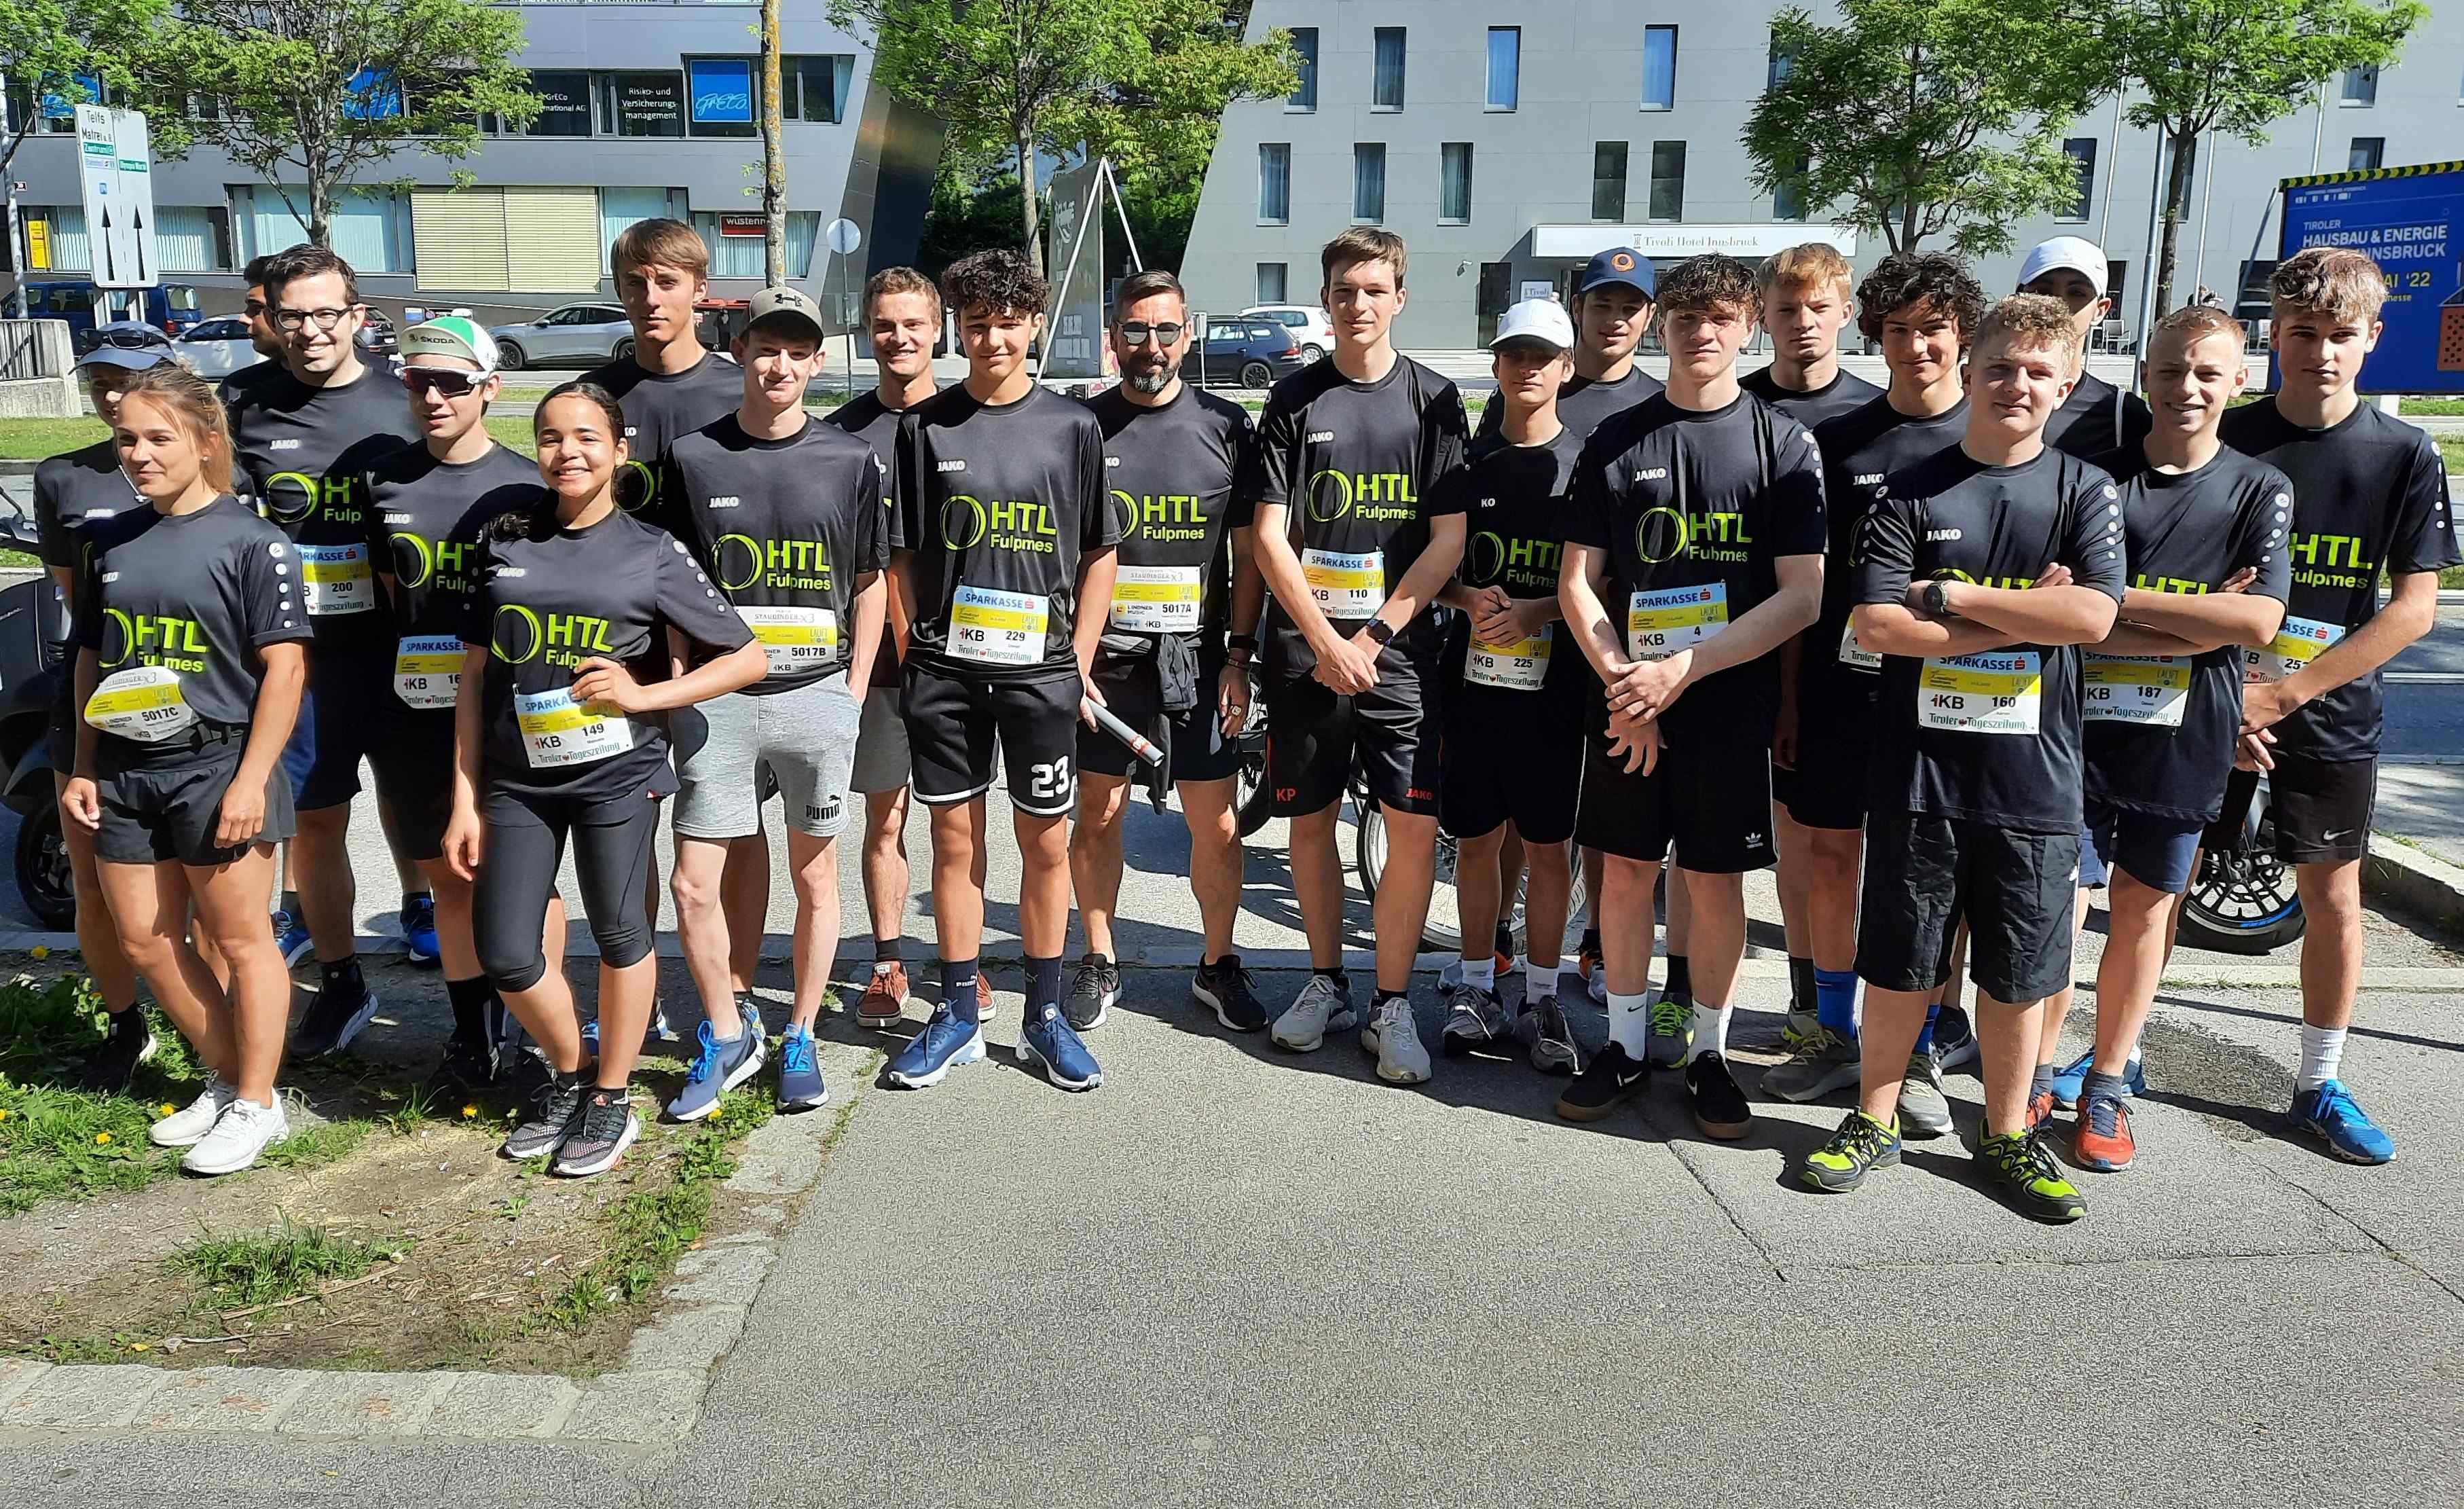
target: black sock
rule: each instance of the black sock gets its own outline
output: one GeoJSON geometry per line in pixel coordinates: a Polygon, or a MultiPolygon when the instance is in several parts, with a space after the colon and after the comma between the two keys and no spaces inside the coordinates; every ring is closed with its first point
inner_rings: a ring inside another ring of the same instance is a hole
{"type": "Polygon", "coordinates": [[[107,1031],[110,1035],[142,1035],[149,1031],[143,1007],[133,1004],[129,1007],[107,1011],[107,1031]]]}
{"type": "Polygon", "coordinates": [[[1598,955],[1601,950],[1601,933],[1597,927],[1588,927],[1583,932],[1578,952],[1598,955]]]}
{"type": "Polygon", "coordinates": [[[1792,990],[1792,1010],[1800,1013],[1811,1013],[1815,1008],[1816,988],[1815,976],[1815,965],[1813,959],[1790,956],[1789,966],[1792,990]]]}
{"type": "Polygon", "coordinates": [[[1348,976],[1344,968],[1339,966],[1332,968],[1313,968],[1312,973],[1314,977],[1328,982],[1338,990],[1349,996],[1349,987],[1348,976]]]}
{"type": "Polygon", "coordinates": [[[1514,956],[1514,943],[1511,928],[1506,921],[1500,921],[1495,928],[1494,951],[1499,957],[1510,959],[1514,956]]]}
{"type": "Polygon", "coordinates": [[[1389,1001],[1407,1000],[1409,991],[1397,991],[1381,988],[1375,989],[1373,1010],[1381,1010],[1389,1001]]]}
{"type": "Polygon", "coordinates": [[[471,1044],[481,1044],[487,1041],[486,1009],[493,993],[493,987],[485,975],[464,980],[449,980],[445,982],[453,1017],[455,1038],[471,1044]]]}
{"type": "Polygon", "coordinates": [[[352,991],[365,991],[359,962],[355,954],[332,963],[319,962],[323,989],[341,988],[352,991]]]}
{"type": "Polygon", "coordinates": [[[1045,1007],[1058,1007],[1060,998],[1062,961],[1060,957],[1041,958],[1030,956],[1024,960],[1027,975],[1025,1005],[1026,1019],[1031,1022],[1041,1017],[1045,1007]]]}
{"type": "Polygon", "coordinates": [[[1667,958],[1667,984],[1663,993],[1667,999],[1689,1008],[1692,1004],[1688,962],[1687,957],[1671,953],[1667,958]]]}
{"type": "Polygon", "coordinates": [[[402,892],[401,910],[407,911],[414,901],[425,899],[432,901],[432,893],[423,889],[402,892]]]}
{"type": "Polygon", "coordinates": [[[297,892],[290,890],[281,891],[276,908],[287,913],[296,920],[304,921],[300,902],[297,892]]]}
{"type": "Polygon", "coordinates": [[[959,1020],[970,1023],[979,1022],[978,959],[970,958],[962,961],[942,960],[941,964],[942,983],[942,1002],[959,1020]]]}
{"type": "Polygon", "coordinates": [[[875,939],[874,943],[874,958],[875,964],[902,962],[902,937],[885,940],[875,939]]]}
{"type": "Polygon", "coordinates": [[[1114,966],[1115,962],[1111,956],[1089,950],[1085,956],[1081,963],[1091,964],[1108,970],[1114,966]]]}

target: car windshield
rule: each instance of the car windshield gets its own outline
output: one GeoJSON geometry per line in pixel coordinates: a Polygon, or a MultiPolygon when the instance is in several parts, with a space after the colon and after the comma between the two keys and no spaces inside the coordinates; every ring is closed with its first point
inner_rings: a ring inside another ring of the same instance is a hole
{"type": "Polygon", "coordinates": [[[162,291],[169,308],[179,311],[192,313],[198,309],[197,292],[192,285],[177,284],[163,285],[162,291]]]}

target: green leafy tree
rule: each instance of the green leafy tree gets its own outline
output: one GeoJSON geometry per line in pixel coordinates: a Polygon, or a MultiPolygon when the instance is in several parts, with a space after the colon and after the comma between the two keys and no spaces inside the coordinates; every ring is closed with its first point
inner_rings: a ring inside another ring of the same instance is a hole
{"type": "Polygon", "coordinates": [[[2068,205],[2079,193],[2076,168],[2060,150],[2064,126],[2108,83],[2097,78],[2094,31],[2059,14],[2057,7],[2013,5],[2006,0],[1839,0],[1837,24],[1821,24],[1801,8],[1783,11],[1771,23],[1776,78],[1757,100],[1744,132],[1755,185],[1766,192],[1793,191],[1807,207],[1881,237],[1892,252],[1911,252],[1938,236],[1968,256],[2008,249],[2012,223],[2068,205]]]}
{"type": "Polygon", "coordinates": [[[210,106],[187,128],[276,189],[313,244],[329,245],[337,192],[407,150],[454,161],[477,150],[482,113],[517,125],[535,119],[541,104],[515,61],[525,40],[518,12],[474,0],[182,0],[176,20],[165,27],[148,69],[165,114],[178,114],[185,90],[202,83],[211,87],[210,106]]]}
{"type": "Polygon", "coordinates": [[[2188,209],[2198,138],[2212,130],[2263,146],[2274,122],[2307,106],[2321,83],[2350,68],[2381,66],[2392,60],[2409,34],[2430,12],[2414,0],[2125,0],[2098,10],[2099,26],[2114,52],[2113,76],[2142,97],[2126,108],[2130,123],[2161,133],[2170,155],[2154,286],[2157,312],[2170,309],[2181,223],[2188,209]]]}
{"type": "Polygon", "coordinates": [[[1040,213],[1032,166],[1040,153],[1056,159],[1109,154],[1127,188],[1201,174],[1226,103],[1290,91],[1296,79],[1287,33],[1277,32],[1256,45],[1241,40],[1247,6],[1218,0],[830,0],[829,14],[838,26],[863,25],[874,37],[873,78],[891,91],[939,114],[947,123],[950,155],[965,169],[1005,161],[1019,168],[1016,189],[1023,243],[1041,268],[1040,213]]]}
{"type": "MultiPolygon", "coordinates": [[[[139,78],[132,62],[144,53],[168,9],[167,0],[0,0],[0,72],[35,105],[48,94],[69,104],[91,102],[92,92],[82,79],[100,83],[108,94],[123,97],[136,89],[139,78]]],[[[4,175],[39,117],[39,109],[29,109],[0,152],[0,175],[4,175]]],[[[184,139],[177,122],[152,122],[152,137],[157,147],[176,149],[184,139]]]]}

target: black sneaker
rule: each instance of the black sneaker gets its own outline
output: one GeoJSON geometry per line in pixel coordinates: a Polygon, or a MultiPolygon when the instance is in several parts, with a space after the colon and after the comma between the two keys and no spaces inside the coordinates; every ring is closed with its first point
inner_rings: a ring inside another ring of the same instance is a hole
{"type": "Polygon", "coordinates": [[[1751,1108],[1722,1056],[1714,1051],[1696,1055],[1685,1067],[1684,1076],[1694,1121],[1705,1136],[1721,1141],[1741,1140],[1750,1132],[1751,1108]]]}
{"type": "Polygon", "coordinates": [[[1947,1071],[1977,1063],[1978,1045],[1970,1016],[1965,1009],[1957,1006],[1945,1006],[1937,1015],[1934,1026],[1933,1045],[1940,1067],[1947,1071]]]}
{"type": "Polygon", "coordinates": [[[1609,1116],[1618,1103],[1642,1089],[1649,1072],[1647,1063],[1631,1057],[1619,1043],[1612,1040],[1594,1056],[1591,1063],[1578,1074],[1554,1106],[1557,1116],[1574,1121],[1595,1121],[1609,1116]]]}
{"type": "Polygon", "coordinates": [[[1243,966],[1238,954],[1228,954],[1212,965],[1201,963],[1193,983],[1193,996],[1199,1004],[1213,1010],[1225,1030],[1241,1032],[1255,1032],[1269,1025],[1270,1017],[1256,992],[1254,974],[1243,966]]]}
{"type": "Polygon", "coordinates": [[[153,1058],[158,1047],[143,1005],[112,1014],[106,1038],[88,1060],[80,1076],[80,1088],[88,1093],[121,1094],[129,1087],[138,1067],[153,1058]]]}
{"type": "Polygon", "coordinates": [[[598,1174],[612,1166],[639,1135],[640,1124],[630,1106],[628,1088],[591,1088],[582,1104],[578,1128],[565,1138],[552,1165],[552,1172],[568,1177],[583,1177],[598,1174]]]}
{"type": "Polygon", "coordinates": [[[291,1035],[289,1051],[294,1060],[324,1056],[343,1051],[374,1016],[379,1007],[379,997],[366,988],[363,978],[347,985],[329,983],[316,992],[291,1035]]]}
{"type": "Polygon", "coordinates": [[[553,1076],[530,1098],[531,1111],[499,1146],[501,1155],[517,1160],[533,1158],[556,1151],[569,1135],[578,1129],[584,1098],[590,1087],[579,1070],[571,1077],[553,1076]]]}
{"type": "Polygon", "coordinates": [[[1074,973],[1070,988],[1062,1003],[1065,1014],[1073,1030],[1083,1032],[1103,1024],[1111,1006],[1117,1001],[1121,992],[1120,973],[1116,964],[1090,953],[1083,957],[1074,973]]]}
{"type": "Polygon", "coordinates": [[[469,1040],[457,1033],[448,1038],[440,1061],[425,1081],[428,1094],[441,1102],[445,1099],[463,1097],[486,1089],[495,1082],[498,1060],[492,1044],[469,1040]]]}

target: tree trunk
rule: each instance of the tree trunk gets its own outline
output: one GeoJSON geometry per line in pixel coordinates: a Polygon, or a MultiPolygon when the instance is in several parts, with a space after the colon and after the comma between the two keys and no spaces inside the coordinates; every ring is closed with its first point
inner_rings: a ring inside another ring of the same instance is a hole
{"type": "Polygon", "coordinates": [[[782,99],[780,28],[781,0],[761,0],[760,103],[764,164],[762,203],[765,222],[765,286],[777,287],[786,282],[786,179],[782,142],[782,99]]]}
{"type": "Polygon", "coordinates": [[[1031,131],[1022,128],[1015,143],[1020,167],[1020,189],[1026,251],[1032,266],[1040,276],[1048,276],[1040,232],[1039,203],[1035,180],[1035,157],[1031,131]]]}
{"type": "Polygon", "coordinates": [[[2159,320],[2172,309],[2171,291],[2178,249],[2179,230],[2188,197],[2190,176],[2196,169],[2197,132],[2175,132],[2170,143],[2171,158],[2167,174],[2156,271],[2154,312],[2159,320]]]}
{"type": "Polygon", "coordinates": [[[309,175],[309,217],[306,229],[310,244],[322,248],[330,247],[333,208],[332,189],[323,172],[312,169],[309,175]]]}

